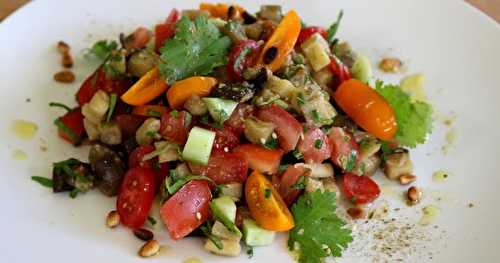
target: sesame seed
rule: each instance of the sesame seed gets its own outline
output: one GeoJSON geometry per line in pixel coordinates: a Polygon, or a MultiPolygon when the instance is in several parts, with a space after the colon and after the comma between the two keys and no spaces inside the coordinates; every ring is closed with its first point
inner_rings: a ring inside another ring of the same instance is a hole
{"type": "Polygon", "coordinates": [[[274,131],[271,136],[273,137],[271,138],[277,139],[277,135],[274,131]]]}
{"type": "Polygon", "coordinates": [[[267,141],[263,138],[260,138],[260,140],[261,144],[265,144],[266,142],[267,141]]]}
{"type": "Polygon", "coordinates": [[[199,212],[196,213],[196,218],[199,220],[201,220],[201,213],[199,212]]]}
{"type": "Polygon", "coordinates": [[[225,147],[224,148],[224,152],[229,152],[229,148],[227,146],[225,147]]]}

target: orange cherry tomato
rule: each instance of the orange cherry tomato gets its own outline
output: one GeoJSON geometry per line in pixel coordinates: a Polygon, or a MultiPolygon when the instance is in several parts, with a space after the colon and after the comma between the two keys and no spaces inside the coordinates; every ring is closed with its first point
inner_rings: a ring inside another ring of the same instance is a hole
{"type": "Polygon", "coordinates": [[[296,42],[299,36],[301,29],[301,20],[295,10],[290,10],[284,17],[269,39],[266,43],[259,57],[258,62],[260,64],[265,65],[274,72],[274,71],[278,70],[285,61],[287,57],[294,48],[296,42]],[[272,60],[266,54],[270,48],[277,48],[276,53],[271,56],[272,60]]]}
{"type": "Polygon", "coordinates": [[[145,104],[151,101],[163,93],[168,87],[166,81],[161,78],[158,68],[154,68],[143,76],[130,88],[121,96],[121,99],[128,104],[136,106],[145,104]]]}
{"type": "MultiPolygon", "coordinates": [[[[200,10],[204,10],[209,12],[211,16],[216,17],[223,19],[228,19],[228,12],[230,5],[225,4],[223,3],[211,4],[213,3],[202,3],[198,6],[200,10]]],[[[244,8],[238,5],[231,5],[232,6],[233,6],[238,13],[241,14],[244,12],[244,8]]]]}
{"type": "Polygon", "coordinates": [[[253,171],[246,181],[245,188],[245,196],[251,215],[262,228],[273,231],[287,231],[294,227],[294,220],[292,215],[278,192],[268,179],[258,171],[253,171]]]}
{"type": "Polygon", "coordinates": [[[342,83],[336,91],[334,95],[335,100],[342,110],[360,126],[368,132],[380,139],[390,141],[394,136],[397,130],[397,125],[394,111],[393,110],[385,99],[369,86],[356,79],[350,79],[342,83]]]}
{"type": "Polygon", "coordinates": [[[201,97],[208,96],[213,87],[217,84],[217,79],[210,77],[205,77],[195,76],[175,82],[172,86],[167,93],[167,98],[171,108],[177,109],[183,106],[184,102],[192,96],[196,95],[201,97]]]}
{"type": "Polygon", "coordinates": [[[141,116],[152,117],[160,117],[168,110],[167,107],[159,105],[142,105],[138,106],[135,106],[132,111],[132,114],[141,116]]]}

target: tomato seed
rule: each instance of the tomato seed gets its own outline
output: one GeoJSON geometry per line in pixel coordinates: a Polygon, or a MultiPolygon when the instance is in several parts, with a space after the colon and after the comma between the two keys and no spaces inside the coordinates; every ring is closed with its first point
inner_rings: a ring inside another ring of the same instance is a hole
{"type": "Polygon", "coordinates": [[[133,234],[138,238],[144,241],[148,241],[153,239],[154,238],[154,234],[149,230],[142,228],[137,229],[133,230],[133,234]]]}

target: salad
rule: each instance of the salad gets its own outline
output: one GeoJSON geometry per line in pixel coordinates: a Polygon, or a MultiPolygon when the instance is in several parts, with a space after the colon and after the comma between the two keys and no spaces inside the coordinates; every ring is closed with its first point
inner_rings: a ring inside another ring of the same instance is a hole
{"type": "MultiPolygon", "coordinates": [[[[271,245],[277,232],[288,232],[288,248],[296,254],[299,262],[323,262],[326,257],[339,257],[352,240],[351,232],[346,226],[346,220],[336,214],[336,199],[348,199],[347,214],[356,219],[367,217],[365,207],[379,197],[381,190],[372,177],[380,167],[387,177],[404,185],[416,181],[408,150],[424,142],[432,127],[432,107],[424,100],[411,95],[411,88],[375,81],[368,58],[359,54],[337,36],[343,13],[339,13],[332,25],[326,28],[307,25],[294,10],[283,12],[281,6],[265,5],[255,14],[238,5],[201,3],[198,9],[179,11],[175,9],[151,30],[141,27],[128,35],[120,34],[119,41],[101,39],[89,49],[88,55],[101,61],[100,65],[82,84],[76,95],[77,106],[72,108],[59,103],[50,103],[66,110],[65,114],[55,120],[60,138],[75,146],[89,145],[88,163],[74,158],[54,163],[52,178],[32,178],[58,192],[69,192],[71,198],[95,188],[107,196],[116,198],[116,210],[110,212],[106,221],[110,228],[122,224],[147,243],[138,251],[143,258],[158,254],[159,244],[147,226],[156,222],[150,215],[159,213],[166,230],[174,241],[193,236],[206,237],[204,249],[221,256],[239,256],[244,246],[250,255],[253,247],[271,245]],[[160,211],[152,209],[154,202],[160,202],[160,211]]],[[[409,203],[418,203],[421,192],[413,185],[408,192],[409,203]]],[[[381,65],[393,72],[401,65],[387,59],[381,65]]],[[[405,85],[416,85],[417,81],[408,80],[405,85]]]]}

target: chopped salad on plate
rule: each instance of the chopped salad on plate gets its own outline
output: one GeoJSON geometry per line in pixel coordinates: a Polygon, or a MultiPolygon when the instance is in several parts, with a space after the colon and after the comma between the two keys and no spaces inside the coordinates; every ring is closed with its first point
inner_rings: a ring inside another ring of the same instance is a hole
{"type": "MultiPolygon", "coordinates": [[[[82,84],[76,94],[76,108],[52,102],[66,112],[54,121],[60,137],[76,147],[89,145],[88,162],[73,158],[54,163],[52,178],[32,178],[56,192],[68,192],[71,197],[96,189],[109,197],[116,198],[116,207],[107,217],[107,226],[123,225],[147,243],[138,251],[141,257],[157,255],[160,246],[147,226],[157,222],[151,215],[159,214],[166,230],[173,241],[196,236],[205,238],[204,249],[222,256],[239,256],[244,248],[250,255],[255,247],[271,245],[277,232],[288,232],[288,248],[296,254],[298,262],[323,262],[326,257],[339,257],[352,240],[345,218],[337,215],[337,199],[349,200],[347,212],[354,219],[363,217],[363,209],[382,194],[373,176],[380,168],[388,178],[406,185],[416,180],[408,150],[424,142],[432,127],[432,108],[429,103],[412,95],[412,88],[384,83],[374,77],[370,61],[337,36],[343,15],[342,10],[328,27],[307,25],[295,10],[286,11],[275,5],[263,5],[256,14],[238,5],[202,3],[197,9],[171,11],[167,18],[150,29],[141,26],[128,35],[122,33],[116,40],[100,40],[90,47],[87,55],[101,64],[82,84]],[[160,211],[151,208],[156,201],[160,203],[160,211]]],[[[394,72],[399,64],[387,60],[382,66],[394,72]]],[[[417,85],[418,80],[408,80],[403,85],[417,85]]]]}

